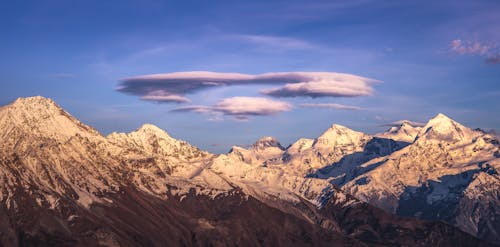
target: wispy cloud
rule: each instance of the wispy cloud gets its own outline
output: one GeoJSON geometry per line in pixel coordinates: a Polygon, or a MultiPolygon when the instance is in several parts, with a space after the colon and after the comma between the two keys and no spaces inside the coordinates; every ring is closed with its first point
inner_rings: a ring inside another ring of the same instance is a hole
{"type": "Polygon", "coordinates": [[[460,39],[456,39],[450,42],[450,50],[460,55],[465,55],[480,56],[484,58],[486,63],[493,64],[500,64],[500,49],[496,43],[484,43],[477,41],[464,41],[460,39]]]}
{"type": "Polygon", "coordinates": [[[190,71],[188,72],[182,72],[146,75],[129,78],[123,80],[118,87],[116,91],[138,96],[145,100],[160,102],[175,102],[179,103],[188,102],[185,94],[193,93],[202,90],[218,87],[236,85],[285,85],[282,87],[260,91],[264,94],[275,97],[294,97],[298,96],[321,97],[350,97],[367,96],[373,93],[372,83],[378,81],[371,79],[349,74],[330,72],[277,72],[254,75],[235,73],[222,73],[203,71],[190,71]]]}
{"type": "Polygon", "coordinates": [[[451,42],[450,47],[451,45],[451,50],[461,55],[469,54],[472,55],[486,55],[492,48],[492,46],[490,45],[483,44],[477,41],[463,41],[459,39],[456,39],[451,42]]]}
{"type": "Polygon", "coordinates": [[[294,38],[277,36],[257,35],[234,35],[230,36],[242,41],[252,43],[258,45],[264,46],[275,49],[313,49],[318,47],[311,43],[304,40],[294,38]]]}
{"type": "Polygon", "coordinates": [[[272,115],[286,111],[290,111],[293,107],[292,105],[286,102],[259,97],[232,97],[221,100],[212,106],[195,105],[191,106],[180,107],[172,110],[172,112],[193,112],[211,115],[212,120],[221,120],[217,116],[224,115],[232,116],[234,119],[246,121],[249,116],[261,116],[272,115]]]}
{"type": "Polygon", "coordinates": [[[356,106],[352,106],[340,104],[332,103],[303,103],[305,104],[300,104],[301,107],[310,108],[331,108],[341,110],[361,110],[362,108],[356,106]]]}

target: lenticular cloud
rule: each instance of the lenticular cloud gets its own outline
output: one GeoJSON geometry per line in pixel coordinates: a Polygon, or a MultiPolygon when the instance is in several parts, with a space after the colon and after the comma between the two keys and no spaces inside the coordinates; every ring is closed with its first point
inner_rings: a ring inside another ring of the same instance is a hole
{"type": "Polygon", "coordinates": [[[291,110],[293,106],[286,102],[275,100],[259,97],[232,97],[221,100],[212,106],[195,105],[177,108],[172,110],[174,112],[190,112],[214,114],[218,113],[235,117],[236,119],[245,120],[250,116],[260,116],[273,115],[282,112],[291,110]]]}
{"type": "Polygon", "coordinates": [[[352,97],[367,96],[373,93],[372,83],[378,81],[350,74],[330,72],[278,72],[253,75],[237,73],[222,73],[203,71],[191,71],[189,72],[182,72],[159,74],[146,75],[128,78],[122,80],[117,90],[121,92],[141,97],[144,100],[160,102],[173,102],[182,103],[189,102],[189,99],[184,95],[212,88],[236,85],[275,85],[277,88],[262,90],[261,93],[273,97],[298,97],[302,96],[313,97],[352,97]]]}

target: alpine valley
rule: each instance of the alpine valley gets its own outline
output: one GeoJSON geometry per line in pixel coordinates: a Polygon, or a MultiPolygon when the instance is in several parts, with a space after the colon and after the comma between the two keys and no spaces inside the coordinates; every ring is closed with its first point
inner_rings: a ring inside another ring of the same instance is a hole
{"type": "Polygon", "coordinates": [[[479,129],[470,129],[440,113],[423,126],[415,126],[407,120],[384,133],[369,135],[335,124],[316,139],[301,138],[288,147],[284,147],[273,137],[264,137],[248,148],[235,146],[226,154],[215,155],[173,138],[160,128],[147,124],[130,133],[115,133],[105,136],[74,118],[50,99],[37,96],[17,100],[0,108],[0,245],[5,246],[493,246],[500,241],[500,145],[497,137],[479,129]]]}

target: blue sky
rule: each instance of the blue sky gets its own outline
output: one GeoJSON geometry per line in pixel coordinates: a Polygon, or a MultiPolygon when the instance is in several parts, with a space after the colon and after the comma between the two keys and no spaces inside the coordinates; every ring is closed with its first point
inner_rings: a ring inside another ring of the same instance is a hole
{"type": "Polygon", "coordinates": [[[5,104],[19,97],[40,95],[52,98],[77,118],[106,134],[112,131],[131,131],[146,122],[156,124],[177,138],[183,139],[210,151],[225,152],[233,145],[246,145],[263,136],[273,135],[286,145],[301,137],[315,137],[335,122],[357,130],[373,133],[384,130],[383,124],[403,119],[423,122],[441,112],[468,126],[500,130],[500,5],[498,1],[176,1],[141,0],[133,1],[3,1],[0,10],[0,78],[2,85],[0,104],[5,104]],[[249,84],[218,86],[184,94],[190,103],[156,102],[116,90],[125,79],[149,74],[206,71],[252,75],[280,72],[327,72],[342,73],[381,81],[368,85],[373,91],[370,95],[310,97],[306,95],[291,97],[278,97],[262,94],[262,90],[285,86],[286,80],[283,85],[249,84]],[[266,114],[230,115],[220,102],[235,97],[263,98],[288,104],[290,108],[266,114]],[[303,104],[339,104],[354,107],[350,109],[319,107],[302,107],[303,104]],[[210,110],[206,111],[171,111],[192,106],[210,110]]]}

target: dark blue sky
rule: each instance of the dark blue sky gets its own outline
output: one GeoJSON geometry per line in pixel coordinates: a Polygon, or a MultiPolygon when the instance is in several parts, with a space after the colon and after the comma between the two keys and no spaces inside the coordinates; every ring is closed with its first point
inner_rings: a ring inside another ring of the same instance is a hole
{"type": "Polygon", "coordinates": [[[202,148],[218,152],[227,151],[232,144],[245,145],[265,135],[275,136],[286,145],[301,137],[315,137],[332,124],[339,123],[357,130],[373,133],[385,129],[381,125],[402,119],[424,122],[441,112],[471,127],[500,129],[500,2],[495,1],[176,1],[138,0],[134,1],[3,1],[0,10],[0,79],[1,83],[0,103],[5,104],[19,97],[41,95],[52,98],[75,116],[106,134],[112,131],[131,131],[147,121],[167,130],[174,137],[186,140],[202,148]],[[216,87],[185,94],[191,103],[155,103],[116,90],[123,79],[142,75],[191,71],[207,71],[248,74],[252,75],[277,72],[336,72],[380,80],[372,85],[373,93],[354,97],[291,97],[279,98],[263,95],[261,91],[276,86],[255,84],[216,87]],[[256,97],[278,101],[292,108],[270,114],[254,114],[234,119],[222,105],[224,100],[235,96],[256,97]],[[208,108],[217,113],[215,117],[202,111],[170,111],[174,109],[194,106],[208,108]],[[352,108],[300,107],[304,104],[342,104],[352,108]]]}

